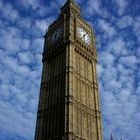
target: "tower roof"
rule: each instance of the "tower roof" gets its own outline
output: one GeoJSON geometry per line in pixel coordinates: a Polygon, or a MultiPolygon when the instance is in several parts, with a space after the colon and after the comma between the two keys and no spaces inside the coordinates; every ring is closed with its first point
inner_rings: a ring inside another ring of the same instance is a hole
{"type": "Polygon", "coordinates": [[[75,0],[67,0],[67,3],[75,3],[76,4],[75,0]]]}
{"type": "Polygon", "coordinates": [[[67,0],[67,2],[76,2],[73,0],[67,0]]]}
{"type": "Polygon", "coordinates": [[[80,13],[80,9],[79,5],[74,1],[76,0],[67,0],[65,4],[61,7],[61,12],[66,11],[64,10],[69,10],[73,8],[74,8],[77,13],[80,13]]]}
{"type": "Polygon", "coordinates": [[[114,140],[113,137],[112,132],[111,135],[110,140],[114,140]]]}

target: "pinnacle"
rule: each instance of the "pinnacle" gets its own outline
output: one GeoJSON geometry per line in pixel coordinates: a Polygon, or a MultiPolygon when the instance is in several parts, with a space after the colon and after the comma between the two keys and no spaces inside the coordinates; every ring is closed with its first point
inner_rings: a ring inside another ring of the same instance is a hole
{"type": "Polygon", "coordinates": [[[67,2],[76,2],[73,0],[67,0],[67,2]]]}
{"type": "Polygon", "coordinates": [[[74,5],[73,6],[73,7],[78,14],[80,14],[80,9],[79,5],[74,1],[76,0],[66,0],[66,2],[61,8],[61,12],[63,12],[63,10],[67,10],[65,9],[70,8],[70,6],[74,5]]]}
{"type": "Polygon", "coordinates": [[[70,4],[71,3],[78,6],[78,5],[75,0],[67,0],[66,4],[67,3],[70,4]]]}
{"type": "Polygon", "coordinates": [[[73,0],[67,0],[67,3],[75,3],[75,1],[73,0]]]}
{"type": "Polygon", "coordinates": [[[111,136],[110,140],[113,140],[113,136],[111,132],[111,136]]]}

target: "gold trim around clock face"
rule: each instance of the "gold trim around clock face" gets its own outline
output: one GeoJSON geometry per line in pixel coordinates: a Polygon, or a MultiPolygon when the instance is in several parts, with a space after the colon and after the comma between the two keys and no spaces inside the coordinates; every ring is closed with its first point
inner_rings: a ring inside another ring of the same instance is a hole
{"type": "Polygon", "coordinates": [[[83,41],[86,45],[91,46],[92,44],[92,29],[83,19],[77,18],[76,19],[76,23],[75,21],[76,25],[75,23],[76,31],[76,35],[77,39],[79,39],[83,41]]]}
{"type": "Polygon", "coordinates": [[[84,22],[80,19],[78,18],[76,18],[77,27],[78,25],[81,26],[90,33],[91,33],[91,31],[92,29],[84,22]]]}

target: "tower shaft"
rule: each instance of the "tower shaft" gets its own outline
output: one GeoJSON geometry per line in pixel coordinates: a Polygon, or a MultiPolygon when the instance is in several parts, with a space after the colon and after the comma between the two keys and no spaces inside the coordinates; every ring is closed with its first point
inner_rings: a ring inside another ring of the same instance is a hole
{"type": "Polygon", "coordinates": [[[94,34],[91,27],[86,23],[80,15],[80,7],[72,0],[68,0],[65,5],[61,9],[61,13],[56,21],[52,24],[50,26],[46,34],[45,39],[43,55],[43,68],[42,73],[40,93],[38,110],[37,115],[37,122],[36,127],[35,140],[102,140],[101,119],[101,115],[99,106],[99,98],[97,77],[96,70],[96,63],[97,61],[96,56],[95,41],[94,34]]]}

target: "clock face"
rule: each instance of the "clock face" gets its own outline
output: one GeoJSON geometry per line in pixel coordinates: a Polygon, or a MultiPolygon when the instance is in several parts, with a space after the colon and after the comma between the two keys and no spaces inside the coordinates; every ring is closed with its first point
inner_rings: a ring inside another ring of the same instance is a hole
{"type": "Polygon", "coordinates": [[[59,40],[63,33],[63,27],[60,27],[54,31],[50,36],[49,39],[48,39],[51,44],[53,44],[59,40]]]}
{"type": "Polygon", "coordinates": [[[78,37],[82,39],[87,45],[90,45],[91,43],[90,35],[88,33],[85,29],[79,26],[77,28],[77,33],[78,37]]]}

